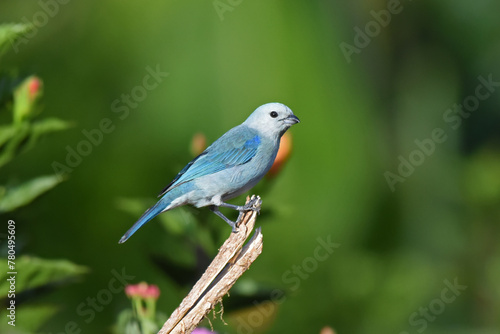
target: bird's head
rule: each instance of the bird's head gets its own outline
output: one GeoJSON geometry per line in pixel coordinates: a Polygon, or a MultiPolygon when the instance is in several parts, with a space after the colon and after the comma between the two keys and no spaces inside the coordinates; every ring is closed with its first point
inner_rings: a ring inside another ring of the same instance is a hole
{"type": "Polygon", "coordinates": [[[286,131],[290,127],[295,124],[300,122],[298,118],[293,113],[286,105],[279,103],[267,103],[257,108],[247,119],[243,124],[249,127],[271,136],[277,136],[281,137],[286,131]]]}

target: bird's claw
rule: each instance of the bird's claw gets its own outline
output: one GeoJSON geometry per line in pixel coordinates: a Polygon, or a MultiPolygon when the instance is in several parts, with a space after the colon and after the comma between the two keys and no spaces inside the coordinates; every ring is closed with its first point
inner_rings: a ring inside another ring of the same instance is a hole
{"type": "Polygon", "coordinates": [[[232,233],[238,233],[239,231],[236,225],[239,223],[239,219],[238,221],[233,224],[235,225],[232,225],[232,233]]]}
{"type": "Polygon", "coordinates": [[[259,215],[260,213],[260,212],[262,201],[259,195],[252,195],[250,199],[243,207],[243,211],[256,211],[259,215]]]}
{"type": "Polygon", "coordinates": [[[257,212],[257,214],[260,214],[260,212],[262,201],[260,197],[261,196],[252,195],[250,199],[244,206],[240,207],[241,209],[239,213],[239,215],[235,223],[231,224],[233,234],[234,233],[238,233],[238,226],[245,213],[245,212],[252,211],[257,212]]]}

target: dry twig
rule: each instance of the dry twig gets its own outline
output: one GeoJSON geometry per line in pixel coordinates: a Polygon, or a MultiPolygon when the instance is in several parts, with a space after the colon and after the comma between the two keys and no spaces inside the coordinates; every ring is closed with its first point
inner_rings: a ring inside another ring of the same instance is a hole
{"type": "Polygon", "coordinates": [[[247,198],[247,203],[252,203],[254,210],[248,211],[240,215],[238,224],[238,233],[232,233],[219,250],[219,252],[205,272],[189,293],[163,326],[158,334],[177,333],[191,333],[216,304],[221,302],[223,296],[227,293],[237,280],[249,267],[262,251],[263,237],[260,228],[256,229],[255,233],[247,244],[242,246],[254,228],[257,213],[260,208],[261,202],[260,198],[252,196],[252,198],[247,198]]]}

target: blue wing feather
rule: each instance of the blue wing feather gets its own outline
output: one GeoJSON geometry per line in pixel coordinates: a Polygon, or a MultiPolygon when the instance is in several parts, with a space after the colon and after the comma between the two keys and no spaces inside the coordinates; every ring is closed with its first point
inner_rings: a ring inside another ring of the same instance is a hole
{"type": "Polygon", "coordinates": [[[206,151],[196,157],[184,167],[170,183],[162,190],[158,196],[159,197],[160,197],[166,193],[185,173],[196,161],[198,159],[207,153],[206,151]]]}
{"type": "Polygon", "coordinates": [[[230,168],[247,163],[254,157],[261,142],[260,138],[256,132],[248,128],[243,129],[239,126],[229,131],[215,142],[202,153],[185,166],[168,186],[163,189],[159,196],[163,196],[167,192],[173,188],[181,184],[206,175],[213,174],[222,170],[230,168]]]}

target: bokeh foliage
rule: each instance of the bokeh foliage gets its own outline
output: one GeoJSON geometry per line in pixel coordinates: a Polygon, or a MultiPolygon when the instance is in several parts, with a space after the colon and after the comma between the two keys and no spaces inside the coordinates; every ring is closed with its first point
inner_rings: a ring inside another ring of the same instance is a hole
{"type": "MultiPolygon", "coordinates": [[[[54,162],[66,165],[65,181],[27,207],[1,216],[2,221],[15,220],[24,245],[23,253],[49,258],[63,258],[90,267],[92,271],[81,283],[61,287],[43,300],[60,306],[60,312],[46,325],[45,332],[62,333],[70,320],[85,332],[107,332],[128,302],[123,293],[113,294],[110,303],[95,308],[93,317],[80,314],[93,308],[86,302],[107,288],[115,270],[161,287],[158,309],[167,314],[177,306],[191,282],[181,280],[204,268],[202,254],[210,254],[230,230],[207,210],[185,209],[150,222],[122,246],[116,243],[136,218],[191,157],[188,146],[194,133],[203,132],[210,142],[241,121],[257,106],[266,102],[279,101],[289,105],[302,122],[291,130],[294,139],[293,156],[262,199],[268,213],[257,220],[263,226],[265,250],[244,278],[240,288],[253,296],[264,290],[262,301],[270,296],[276,286],[286,293],[280,306],[254,331],[316,333],[326,324],[343,333],[447,333],[486,333],[498,331],[500,306],[499,188],[500,180],[500,92],[495,90],[454,130],[443,118],[446,111],[475,93],[481,77],[500,81],[500,23],[498,15],[500,4],[490,1],[400,1],[401,10],[347,61],[340,43],[355,45],[358,27],[361,31],[394,1],[219,1],[231,7],[220,15],[212,1],[73,1],[63,4],[47,0],[47,9],[38,2],[7,2],[0,5],[0,22],[37,21],[29,36],[2,56],[2,68],[18,68],[43,78],[45,116],[74,121],[76,127],[44,139],[32,150],[1,168],[0,185],[41,175],[54,175],[54,162]],[[415,142],[429,139],[436,127],[445,131],[446,140],[435,144],[434,151],[391,191],[384,174],[398,172],[401,161],[420,149],[415,142]],[[468,288],[423,324],[410,321],[414,314],[437,306],[446,282],[456,280],[468,288]],[[309,272],[295,270],[312,264],[319,241],[329,238],[341,246],[309,272]],[[146,81],[155,89],[145,89],[144,79],[157,69],[168,76],[146,81]],[[175,217],[195,217],[183,226],[175,217]],[[166,263],[177,265],[164,272],[166,263]],[[180,275],[169,277],[174,267],[180,275]]],[[[230,327],[218,326],[223,331],[236,332],[244,316],[256,312],[256,308],[224,313],[235,322],[230,327]]]]}
{"type": "MultiPolygon", "coordinates": [[[[76,265],[66,260],[48,260],[21,254],[24,236],[16,235],[16,222],[11,220],[6,220],[9,234],[2,234],[1,256],[5,271],[0,274],[0,300],[6,307],[0,311],[0,317],[6,321],[0,322],[0,330],[4,333],[30,333],[38,331],[60,308],[53,304],[41,304],[36,302],[41,294],[57,288],[88,271],[86,267],[76,265]]],[[[44,135],[69,128],[69,123],[56,118],[36,118],[41,110],[39,103],[43,93],[41,80],[35,76],[22,76],[10,74],[8,69],[0,67],[0,115],[4,121],[0,126],[0,168],[11,162],[18,156],[33,148],[44,135]]],[[[64,180],[56,175],[44,175],[26,181],[18,182],[7,176],[7,182],[13,183],[0,186],[0,213],[9,213],[28,204],[64,180]]],[[[14,43],[28,34],[32,27],[26,24],[0,24],[0,56],[14,43]]]]}

